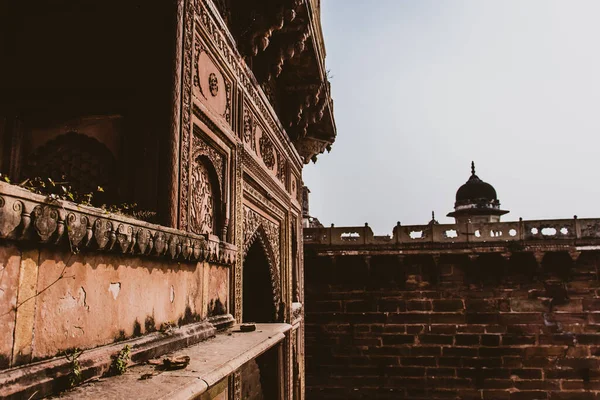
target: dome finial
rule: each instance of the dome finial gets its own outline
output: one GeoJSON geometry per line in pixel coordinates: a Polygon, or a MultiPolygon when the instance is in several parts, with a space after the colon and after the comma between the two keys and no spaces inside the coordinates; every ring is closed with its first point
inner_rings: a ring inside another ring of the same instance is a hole
{"type": "Polygon", "coordinates": [[[435,220],[435,214],[433,210],[432,213],[432,220],[435,220]]]}
{"type": "Polygon", "coordinates": [[[471,164],[471,169],[472,175],[475,175],[475,165],[473,160],[471,164]]]}

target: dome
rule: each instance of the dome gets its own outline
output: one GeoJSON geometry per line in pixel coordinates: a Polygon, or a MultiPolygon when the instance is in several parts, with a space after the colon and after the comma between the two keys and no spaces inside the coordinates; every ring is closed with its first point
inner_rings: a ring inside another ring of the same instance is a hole
{"type": "Polygon", "coordinates": [[[494,201],[498,201],[496,191],[492,185],[481,180],[475,173],[474,163],[472,163],[472,174],[468,181],[459,188],[456,194],[456,204],[475,203],[482,201],[489,202],[494,201]]]}
{"type": "Polygon", "coordinates": [[[457,223],[464,223],[499,222],[502,215],[508,213],[508,211],[500,209],[500,203],[497,197],[496,191],[492,185],[481,180],[475,173],[475,167],[473,161],[471,164],[471,175],[467,182],[460,187],[456,193],[456,201],[454,207],[454,211],[447,214],[448,217],[454,217],[457,223]]]}
{"type": "Polygon", "coordinates": [[[497,200],[497,195],[495,190],[493,186],[483,181],[475,175],[472,175],[468,181],[459,188],[456,194],[456,202],[463,202],[473,200],[484,199],[489,201],[492,200],[497,200]]]}

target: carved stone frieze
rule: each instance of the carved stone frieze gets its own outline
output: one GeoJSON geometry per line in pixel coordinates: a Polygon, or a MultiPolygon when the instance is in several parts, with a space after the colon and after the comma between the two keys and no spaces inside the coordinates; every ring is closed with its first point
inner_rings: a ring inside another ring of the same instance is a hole
{"type": "Polygon", "coordinates": [[[95,251],[114,251],[123,254],[158,257],[166,256],[172,259],[190,262],[208,261],[231,266],[236,260],[237,246],[223,242],[213,235],[198,235],[143,222],[132,218],[114,214],[108,214],[103,210],[59,200],[50,201],[44,196],[36,194],[9,184],[0,183],[0,238],[14,240],[40,242],[50,244],[70,246],[72,251],[86,250],[95,251]]]}
{"type": "Polygon", "coordinates": [[[274,205],[272,201],[268,199],[258,191],[251,185],[244,182],[244,189],[253,199],[257,201],[261,204],[272,213],[280,219],[285,218],[285,213],[274,205]]]}
{"type": "Polygon", "coordinates": [[[255,240],[261,240],[263,247],[267,250],[269,261],[269,265],[272,282],[274,303],[278,306],[280,299],[280,283],[279,279],[280,273],[280,226],[247,207],[244,207],[244,227],[243,231],[244,235],[244,257],[255,240]]]}

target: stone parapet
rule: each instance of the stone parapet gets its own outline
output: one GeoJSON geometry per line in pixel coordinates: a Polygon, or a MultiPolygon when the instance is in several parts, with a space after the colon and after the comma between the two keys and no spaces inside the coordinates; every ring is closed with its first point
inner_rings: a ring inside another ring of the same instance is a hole
{"type": "Polygon", "coordinates": [[[69,246],[72,251],[89,250],[112,252],[130,255],[167,258],[184,262],[195,262],[206,261],[230,266],[236,261],[237,249],[233,244],[224,242],[214,235],[199,235],[145,222],[126,216],[105,211],[101,209],[81,205],[33,193],[13,185],[0,182],[0,238],[18,241],[69,246]]]}
{"type": "Polygon", "coordinates": [[[556,241],[565,242],[575,242],[598,241],[600,237],[600,219],[580,219],[576,217],[572,219],[539,220],[486,223],[409,225],[405,226],[399,224],[394,228],[391,236],[376,236],[368,225],[360,226],[320,228],[304,228],[304,244],[315,245],[338,245],[350,247],[368,245],[392,245],[409,246],[428,243],[447,244],[488,243],[556,241]]]}

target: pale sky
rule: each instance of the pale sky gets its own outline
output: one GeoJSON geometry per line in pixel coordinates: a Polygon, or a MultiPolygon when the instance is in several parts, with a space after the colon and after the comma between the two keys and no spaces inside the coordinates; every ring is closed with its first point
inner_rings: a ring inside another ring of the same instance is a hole
{"type": "Polygon", "coordinates": [[[377,234],[390,234],[397,220],[405,224],[427,224],[434,210],[440,223],[453,223],[445,215],[453,209],[456,190],[470,177],[470,161],[475,160],[478,176],[495,187],[502,207],[511,211],[502,220],[535,219],[600,217],[600,0],[321,0],[322,21],[327,53],[326,64],[330,71],[338,136],[330,154],[325,153],[304,169],[304,181],[311,191],[311,213],[327,226],[333,222],[338,226],[363,225],[367,221],[377,234]]]}

